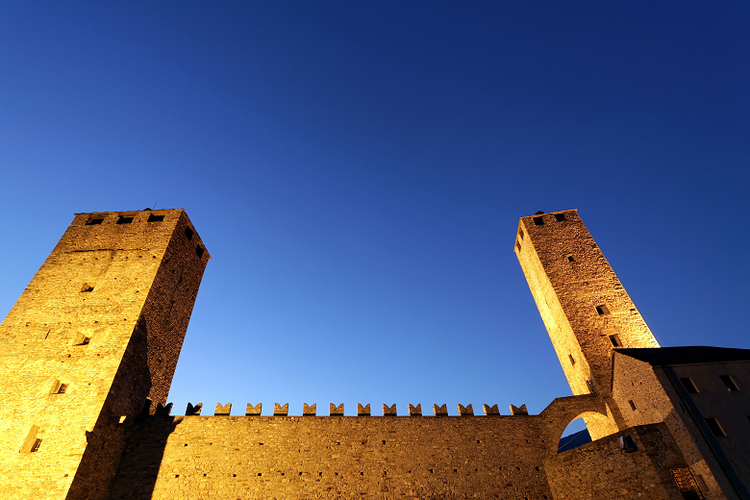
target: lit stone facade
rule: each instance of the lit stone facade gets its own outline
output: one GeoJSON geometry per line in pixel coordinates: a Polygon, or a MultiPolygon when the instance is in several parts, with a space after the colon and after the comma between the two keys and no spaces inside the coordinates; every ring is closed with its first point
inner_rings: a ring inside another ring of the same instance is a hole
{"type": "Polygon", "coordinates": [[[142,413],[149,398],[153,408],[145,408],[146,413],[165,403],[202,274],[209,256],[183,210],[78,214],[0,327],[0,369],[2,381],[0,393],[9,404],[0,406],[0,497],[5,498],[106,498],[127,437],[126,426],[142,413]]]}
{"type": "Polygon", "coordinates": [[[208,254],[183,210],[79,214],[0,327],[4,397],[13,403],[0,409],[0,499],[39,498],[75,500],[377,498],[542,500],[637,499],[746,499],[750,459],[746,415],[750,415],[750,351],[717,349],[710,354],[703,348],[693,348],[690,368],[683,365],[685,351],[661,349],[575,211],[566,211],[521,218],[515,250],[575,396],[555,399],[540,415],[528,415],[523,405],[502,416],[496,406],[485,405],[481,415],[469,406],[459,408],[459,416],[448,416],[445,407],[399,409],[383,406],[383,416],[372,416],[369,404],[358,407],[358,417],[343,416],[343,408],[332,405],[328,416],[316,416],[316,405],[305,405],[301,416],[289,415],[288,406],[276,405],[273,416],[260,416],[260,406],[247,405],[246,416],[230,416],[231,405],[217,405],[213,416],[205,415],[201,405],[188,405],[187,416],[171,416],[165,401],[208,254]],[[558,440],[569,423],[582,415],[596,440],[569,451],[557,453],[558,440]],[[668,373],[695,379],[704,392],[686,396],[668,373]],[[726,436],[706,437],[721,422],[726,436]],[[736,390],[726,389],[729,375],[736,390]]]}
{"type": "Polygon", "coordinates": [[[521,218],[514,248],[573,394],[598,394],[607,400],[611,419],[585,420],[593,439],[603,437],[623,428],[623,423],[618,409],[611,397],[612,356],[616,347],[639,348],[659,347],[659,345],[606,259],[575,210],[569,210],[521,218]]]}

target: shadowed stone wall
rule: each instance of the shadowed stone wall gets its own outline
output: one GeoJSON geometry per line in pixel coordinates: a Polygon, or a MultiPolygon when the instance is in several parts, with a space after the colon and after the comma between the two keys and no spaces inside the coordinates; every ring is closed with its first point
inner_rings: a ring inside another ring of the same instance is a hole
{"type": "Polygon", "coordinates": [[[183,210],[146,211],[78,214],[0,327],[0,396],[10,403],[0,407],[0,498],[106,499],[126,438],[123,425],[140,414],[148,397],[163,403],[166,398],[202,273],[209,257],[183,210]]]}

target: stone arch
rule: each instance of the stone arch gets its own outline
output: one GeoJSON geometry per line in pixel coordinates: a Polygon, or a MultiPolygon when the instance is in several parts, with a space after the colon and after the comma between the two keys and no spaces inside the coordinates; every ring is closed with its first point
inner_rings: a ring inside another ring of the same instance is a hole
{"type": "Polygon", "coordinates": [[[588,421],[595,420],[601,420],[603,424],[610,420],[604,399],[594,395],[583,395],[557,398],[544,409],[540,415],[545,425],[543,431],[547,455],[556,455],[559,442],[563,432],[572,421],[582,416],[588,421]]]}

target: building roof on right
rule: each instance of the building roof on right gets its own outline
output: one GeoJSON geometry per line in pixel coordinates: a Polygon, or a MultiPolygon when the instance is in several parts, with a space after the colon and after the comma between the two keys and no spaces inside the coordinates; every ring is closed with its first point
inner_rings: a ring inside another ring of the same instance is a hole
{"type": "Polygon", "coordinates": [[[750,360],[750,349],[728,348],[708,346],[678,346],[674,347],[648,348],[619,348],[614,351],[650,364],[654,366],[722,362],[750,360]]]}

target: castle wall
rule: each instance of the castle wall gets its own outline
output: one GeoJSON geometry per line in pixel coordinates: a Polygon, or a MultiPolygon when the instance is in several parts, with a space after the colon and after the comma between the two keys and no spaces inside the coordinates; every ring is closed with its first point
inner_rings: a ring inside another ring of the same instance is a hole
{"type": "Polygon", "coordinates": [[[683,497],[672,476],[671,469],[684,469],[686,464],[669,431],[662,423],[648,426],[635,427],[584,445],[547,459],[544,463],[551,489],[555,500],[645,499],[661,500],[690,498],[683,497]],[[632,452],[621,451],[619,441],[619,436],[631,436],[638,449],[632,452]]]}
{"type": "MultiPolygon", "coordinates": [[[[739,499],[721,464],[709,445],[695,418],[675,387],[663,367],[653,367],[648,363],[634,359],[626,355],[616,354],[613,393],[621,408],[627,427],[662,422],[668,427],[707,499],[739,499]]],[[[727,435],[714,437],[714,441],[723,451],[740,481],[746,485],[750,484],[750,445],[747,429],[750,412],[750,397],[742,390],[730,392],[720,379],[720,375],[731,375],[741,388],[750,382],[749,362],[732,362],[676,366],[672,368],[678,378],[691,378],[699,389],[700,393],[688,395],[699,412],[698,420],[708,417],[718,419],[727,435]]]]}
{"type": "Polygon", "coordinates": [[[162,401],[166,397],[189,314],[208,254],[197,257],[195,245],[201,245],[196,235],[191,244],[179,241],[177,231],[190,225],[183,210],[157,211],[164,219],[149,222],[150,212],[78,214],[0,327],[0,396],[13,403],[0,407],[0,498],[103,498],[115,471],[125,436],[117,423],[138,416],[149,393],[162,401]],[[170,268],[188,276],[188,295],[176,284],[164,279],[170,268]],[[180,319],[172,322],[164,313],[166,297],[177,296],[180,319]],[[175,356],[168,364],[149,353],[153,345],[155,352],[175,356]],[[179,260],[188,256],[195,260],[189,266],[179,260]],[[175,344],[168,350],[157,346],[175,344]]]}
{"type": "Polygon", "coordinates": [[[272,417],[187,416],[183,417],[150,417],[133,433],[121,465],[111,498],[132,500],[194,498],[291,499],[311,498],[444,498],[552,499],[542,461],[550,446],[544,439],[547,422],[541,416],[389,417],[272,417]]]}

